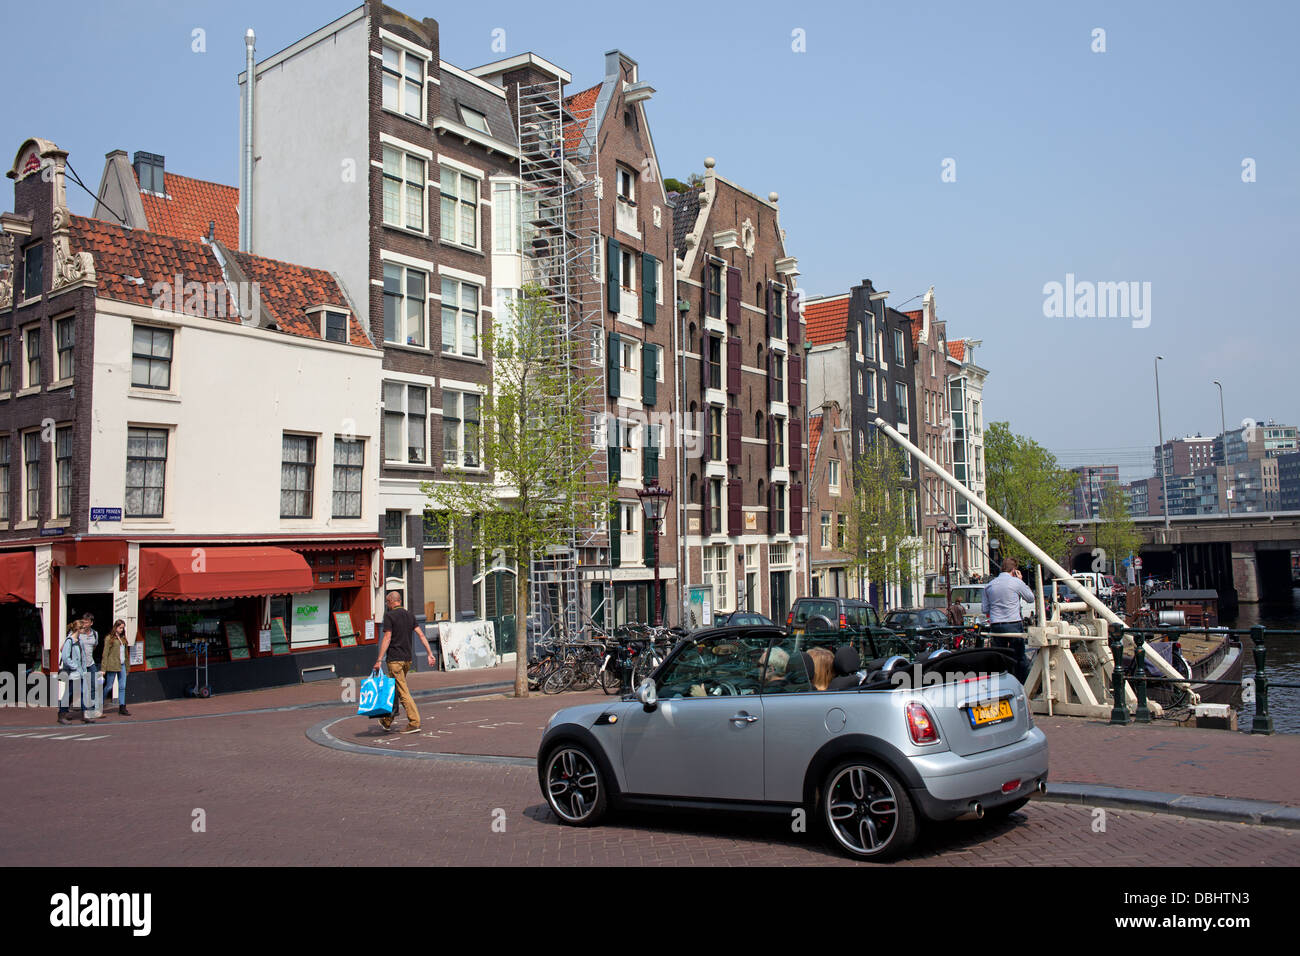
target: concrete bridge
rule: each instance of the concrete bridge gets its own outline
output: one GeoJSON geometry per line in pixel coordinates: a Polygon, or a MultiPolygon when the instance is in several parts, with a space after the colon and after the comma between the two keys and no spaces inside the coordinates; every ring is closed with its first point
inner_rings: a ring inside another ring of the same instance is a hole
{"type": "MultiPolygon", "coordinates": [[[[1300,511],[1225,515],[1170,516],[1167,528],[1164,517],[1135,518],[1134,523],[1144,539],[1141,551],[1143,574],[1173,581],[1175,587],[1217,589],[1222,593],[1232,588],[1238,601],[1248,603],[1285,598],[1293,586],[1292,551],[1300,551],[1300,511]]],[[[1092,570],[1095,557],[1097,519],[1083,519],[1065,523],[1075,531],[1068,567],[1072,570],[1092,570]]],[[[1117,564],[1126,556],[1106,556],[1117,564]]]]}

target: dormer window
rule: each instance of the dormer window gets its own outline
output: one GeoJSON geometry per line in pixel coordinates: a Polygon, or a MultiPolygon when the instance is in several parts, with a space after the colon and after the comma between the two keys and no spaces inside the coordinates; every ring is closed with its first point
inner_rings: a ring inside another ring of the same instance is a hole
{"type": "Polygon", "coordinates": [[[346,344],[349,342],[349,312],[341,309],[321,305],[307,310],[307,314],[313,326],[318,329],[322,340],[346,344]]]}
{"type": "Polygon", "coordinates": [[[489,135],[491,135],[486,116],[482,113],[462,105],[459,109],[462,121],[465,125],[474,130],[489,135]]]}
{"type": "Polygon", "coordinates": [[[148,153],[141,151],[136,151],[134,158],[133,167],[135,171],[140,190],[166,196],[164,171],[165,161],[162,155],[148,153]]]}

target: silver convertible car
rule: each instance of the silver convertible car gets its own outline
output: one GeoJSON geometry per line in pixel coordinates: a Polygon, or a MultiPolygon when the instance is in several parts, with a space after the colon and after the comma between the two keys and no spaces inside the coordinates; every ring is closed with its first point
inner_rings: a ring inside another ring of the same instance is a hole
{"type": "Polygon", "coordinates": [[[576,706],[556,712],[546,727],[538,754],[539,784],[551,809],[566,825],[596,825],[611,807],[799,811],[819,819],[838,848],[857,858],[880,860],[903,854],[914,841],[921,821],[1006,815],[1046,788],[1049,755],[1046,737],[1034,725],[1023,687],[1008,671],[1009,657],[993,650],[960,650],[914,664],[901,657],[862,663],[851,645],[814,650],[813,639],[792,635],[780,627],[741,627],[704,630],[679,643],[662,665],[629,696],[619,701],[576,706]]]}

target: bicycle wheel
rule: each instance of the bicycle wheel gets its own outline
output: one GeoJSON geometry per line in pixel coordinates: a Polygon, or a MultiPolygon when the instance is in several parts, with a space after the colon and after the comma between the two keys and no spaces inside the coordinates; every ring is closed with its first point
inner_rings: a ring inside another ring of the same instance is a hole
{"type": "Polygon", "coordinates": [[[575,676],[573,664],[566,662],[550,673],[541,683],[541,689],[544,694],[557,694],[569,688],[575,676]]]}
{"type": "Polygon", "coordinates": [[[606,695],[614,695],[622,690],[621,670],[618,664],[617,655],[611,657],[600,672],[598,682],[606,695]]]}
{"type": "Polygon", "coordinates": [[[569,689],[576,691],[581,691],[589,689],[595,685],[599,675],[599,662],[584,657],[577,660],[574,665],[574,676],[569,689]]]}
{"type": "Polygon", "coordinates": [[[637,687],[662,662],[662,657],[653,648],[647,648],[636,660],[633,668],[632,683],[633,688],[637,687]]]}

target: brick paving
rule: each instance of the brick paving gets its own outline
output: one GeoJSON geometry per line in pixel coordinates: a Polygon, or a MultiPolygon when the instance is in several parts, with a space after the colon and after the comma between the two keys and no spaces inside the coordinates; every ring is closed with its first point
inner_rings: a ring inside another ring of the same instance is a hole
{"type": "MultiPolygon", "coordinates": [[[[546,807],[531,767],[444,760],[398,760],[325,748],[306,738],[305,729],[326,720],[339,740],[383,748],[532,757],[544,723],[558,707],[604,697],[599,692],[514,700],[496,696],[458,702],[424,700],[422,735],[375,737],[374,726],[337,701],[340,688],[330,683],[213,698],[132,705],[133,719],[109,716],[92,727],[57,728],[51,711],[0,709],[0,735],[0,751],[0,778],[5,779],[6,812],[0,816],[0,865],[141,865],[386,864],[397,858],[427,864],[819,865],[849,863],[813,836],[792,833],[787,819],[712,814],[619,816],[603,827],[581,831],[559,825],[546,807]],[[96,827],[113,818],[123,839],[95,842],[90,858],[82,842],[59,838],[59,821],[74,817],[96,827]],[[192,831],[195,809],[203,809],[207,832],[192,831]]],[[[1006,821],[963,822],[928,828],[907,865],[1300,865],[1300,831],[1204,821],[1123,810],[1105,810],[1105,832],[1095,832],[1095,809],[1035,802],[1006,821]]],[[[1052,742],[1052,779],[1297,803],[1300,736],[1263,737],[1171,727],[1111,728],[1098,722],[1039,720],[1052,742]]],[[[417,692],[509,680],[509,667],[484,672],[415,675],[417,692]]]]}

